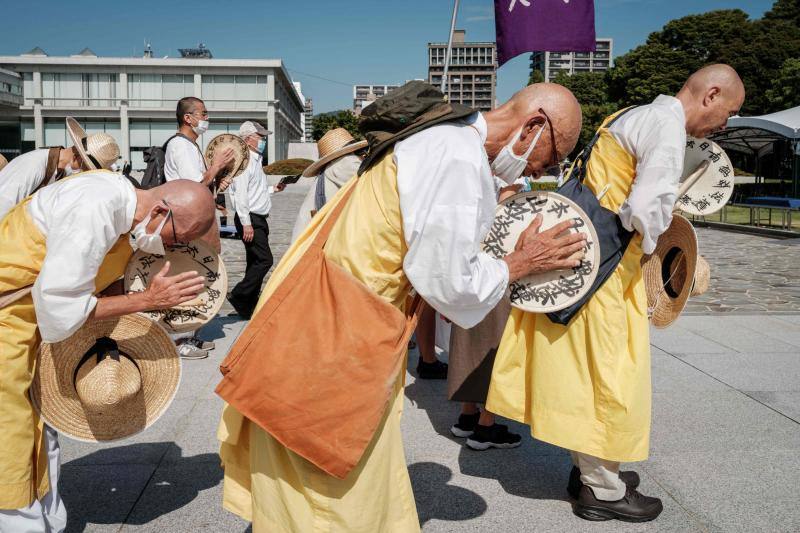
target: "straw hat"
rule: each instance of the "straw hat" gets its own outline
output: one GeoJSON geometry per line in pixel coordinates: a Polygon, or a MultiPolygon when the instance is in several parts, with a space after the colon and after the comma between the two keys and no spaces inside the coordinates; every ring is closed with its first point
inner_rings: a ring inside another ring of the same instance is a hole
{"type": "Polygon", "coordinates": [[[572,200],[558,193],[545,191],[530,191],[514,195],[498,204],[493,224],[483,244],[483,251],[500,260],[513,251],[522,232],[529,227],[537,214],[542,216],[542,229],[549,229],[564,221],[575,220],[575,227],[566,231],[583,233],[586,237],[586,246],[579,266],[526,276],[509,284],[509,290],[511,305],[526,312],[537,313],[548,313],[562,310],[578,302],[588,294],[597,276],[601,262],[601,254],[597,232],[588,215],[572,200]]]}
{"type": "Polygon", "coordinates": [[[180,333],[195,330],[209,322],[218,314],[224,302],[228,286],[225,265],[218,254],[202,241],[198,240],[185,245],[166,246],[166,256],[137,251],[129,260],[123,280],[125,292],[140,292],[145,290],[153,277],[162,269],[167,260],[171,263],[169,275],[173,276],[183,272],[195,271],[204,278],[205,288],[196,298],[170,309],[148,311],[142,314],[152,320],[157,322],[170,333],[180,333]]]}
{"type": "Polygon", "coordinates": [[[694,281],[691,293],[691,296],[698,296],[704,294],[708,290],[710,282],[710,265],[703,256],[698,256],[697,264],[696,268],[694,281]]]}
{"type": "Polygon", "coordinates": [[[698,249],[696,234],[690,222],[682,216],[675,214],[669,229],[659,237],[656,249],[652,255],[644,256],[642,260],[643,277],[647,294],[649,312],[652,324],[659,328],[665,328],[676,320],[684,308],[691,292],[694,279],[689,277],[686,272],[696,272],[698,249]]]}
{"type": "Polygon", "coordinates": [[[304,177],[314,177],[318,175],[320,170],[330,162],[343,156],[367,147],[368,143],[366,140],[356,141],[346,129],[342,128],[336,128],[327,132],[321,137],[317,143],[320,158],[305,169],[302,175],[304,177]]]}
{"type": "Polygon", "coordinates": [[[0,170],[2,170],[8,163],[7,159],[1,154],[0,155],[0,170]]]}
{"type": "Polygon", "coordinates": [[[112,166],[120,157],[120,150],[114,138],[110,135],[106,133],[96,133],[87,135],[76,120],[71,117],[66,117],[67,130],[71,139],[81,158],[90,170],[96,170],[103,169],[110,170],[112,166]]]}
{"type": "Polygon", "coordinates": [[[246,143],[237,135],[225,133],[218,135],[211,140],[205,150],[205,159],[209,166],[213,161],[215,153],[223,151],[228,148],[232,148],[234,153],[234,159],[217,175],[217,192],[223,192],[229,187],[235,177],[241,174],[248,166],[250,159],[250,151],[246,143]]]}
{"type": "Polygon", "coordinates": [[[128,315],[116,319],[87,321],[78,331],[66,340],[53,344],[43,343],[40,349],[39,359],[30,394],[34,406],[48,425],[75,439],[90,442],[111,441],[131,436],[148,428],[164,413],[174,397],[180,381],[181,363],[174,344],[164,329],[142,316],[128,315]]]}

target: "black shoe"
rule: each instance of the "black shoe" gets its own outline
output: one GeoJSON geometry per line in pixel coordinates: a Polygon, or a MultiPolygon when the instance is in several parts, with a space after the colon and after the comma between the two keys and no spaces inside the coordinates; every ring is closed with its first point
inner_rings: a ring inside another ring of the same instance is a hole
{"type": "Polygon", "coordinates": [[[509,432],[507,426],[500,424],[494,424],[491,426],[484,426],[477,424],[473,433],[466,441],[467,446],[474,450],[481,451],[491,448],[505,449],[510,448],[514,448],[520,445],[521,439],[520,435],[509,432]]]}
{"type": "Polygon", "coordinates": [[[252,310],[248,313],[244,308],[244,306],[241,306],[233,296],[232,293],[228,293],[227,298],[229,302],[232,306],[235,312],[243,318],[249,320],[252,316],[252,310]]]}
{"type": "Polygon", "coordinates": [[[592,521],[605,521],[615,519],[627,522],[645,522],[653,520],[663,511],[661,499],[645,496],[634,489],[628,488],[624,497],[616,501],[604,501],[596,499],[591,488],[585,485],[580,490],[574,513],[581,518],[592,521]]]}
{"type": "Polygon", "coordinates": [[[457,423],[450,427],[450,431],[454,436],[462,438],[470,437],[473,433],[478,423],[480,412],[477,412],[473,414],[461,414],[458,419],[457,423]]]}
{"type": "MultiPolygon", "coordinates": [[[[580,489],[583,485],[580,479],[580,471],[577,467],[573,466],[569,478],[567,489],[568,494],[574,499],[578,498],[580,489]]],[[[619,472],[619,476],[628,489],[636,489],[640,484],[640,476],[634,471],[625,471],[619,472]]]]}
{"type": "Polygon", "coordinates": [[[417,374],[420,379],[446,379],[448,371],[448,364],[437,360],[432,363],[427,363],[420,359],[417,366],[417,374]]]}

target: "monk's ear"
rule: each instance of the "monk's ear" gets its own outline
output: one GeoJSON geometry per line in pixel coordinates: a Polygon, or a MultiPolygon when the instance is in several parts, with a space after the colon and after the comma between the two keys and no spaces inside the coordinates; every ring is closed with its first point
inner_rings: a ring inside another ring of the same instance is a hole
{"type": "Polygon", "coordinates": [[[542,114],[537,112],[532,115],[528,118],[523,126],[521,137],[526,142],[532,141],[533,137],[536,135],[540,128],[544,126],[546,119],[542,114]]]}
{"type": "Polygon", "coordinates": [[[717,100],[721,97],[721,89],[718,87],[711,87],[707,92],[704,101],[704,105],[707,107],[713,104],[717,100]]]}

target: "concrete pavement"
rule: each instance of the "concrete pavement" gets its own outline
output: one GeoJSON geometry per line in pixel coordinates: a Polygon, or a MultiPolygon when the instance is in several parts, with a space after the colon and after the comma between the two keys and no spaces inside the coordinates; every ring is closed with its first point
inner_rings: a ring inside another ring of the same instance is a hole
{"type": "MultiPolygon", "coordinates": [[[[663,498],[665,509],[659,520],[648,524],[588,523],[575,517],[564,489],[571,464],[565,451],[530,439],[528,428],[511,422],[512,430],[525,435],[522,446],[514,450],[473,452],[447,431],[458,415],[458,405],[447,402],[445,382],[417,381],[408,373],[403,427],[406,455],[424,533],[454,532],[699,531],[800,531],[800,510],[793,490],[800,464],[800,316],[789,309],[759,309],[757,314],[736,314],[708,304],[702,315],[685,315],[670,329],[652,331],[654,403],[650,461],[630,466],[642,474],[642,492],[663,498]]],[[[185,362],[178,397],[163,418],[145,433],[119,443],[98,446],[61,438],[63,453],[61,487],[69,514],[69,531],[244,532],[249,525],[221,508],[221,479],[215,434],[221,403],[212,391],[219,378],[217,367],[244,324],[226,308],[203,332],[203,337],[216,340],[217,348],[209,359],[185,362]]],[[[751,255],[738,254],[739,268],[729,268],[728,234],[704,229],[699,236],[714,270],[748,278],[756,305],[766,305],[768,298],[785,292],[787,303],[800,286],[787,257],[763,257],[777,249],[800,250],[790,242],[747,236],[751,255]],[[762,287],[748,265],[767,262],[776,286],[762,287]]],[[[273,249],[277,256],[286,248],[295,213],[305,190],[291,187],[276,197],[270,220],[273,249]]],[[[233,283],[242,275],[243,263],[239,241],[225,241],[224,257],[233,283]]],[[[712,294],[725,295],[725,277],[712,279],[712,294]]],[[[415,367],[417,353],[410,353],[409,369],[415,367]]]]}

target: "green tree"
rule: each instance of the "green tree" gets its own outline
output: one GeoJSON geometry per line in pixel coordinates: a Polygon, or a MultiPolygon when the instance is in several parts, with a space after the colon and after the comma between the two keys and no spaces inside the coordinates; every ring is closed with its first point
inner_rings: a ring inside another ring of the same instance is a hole
{"type": "Polygon", "coordinates": [[[599,72],[581,73],[570,75],[560,72],[553,81],[571,90],[581,104],[582,116],[582,127],[578,143],[570,158],[574,158],[592,138],[604,119],[615,111],[617,106],[608,100],[608,88],[605,75],[599,72]]]}
{"type": "Polygon", "coordinates": [[[766,98],[769,103],[772,110],[782,110],[800,105],[800,58],[792,58],[785,61],[777,76],[772,83],[772,88],[766,91],[766,98]]]}
{"type": "Polygon", "coordinates": [[[796,22],[796,11],[797,1],[789,2],[778,0],[768,19],[750,20],[747,14],[739,9],[714,11],[680,18],[667,23],[661,31],[652,33],[645,43],[615,60],[615,67],[608,72],[609,100],[617,102],[620,106],[647,103],[659,94],[674,94],[692,72],[709,63],[727,63],[734,67],[743,79],[747,92],[743,114],[759,114],[773,110],[771,102],[767,100],[766,94],[787,59],[800,57],[800,28],[796,22]]]}
{"type": "Polygon", "coordinates": [[[772,10],[768,11],[764,16],[764,19],[769,21],[780,20],[792,23],[796,26],[800,26],[800,3],[796,0],[777,0],[774,4],[772,10]]]}
{"type": "Polygon", "coordinates": [[[348,110],[341,110],[319,114],[314,117],[312,123],[312,136],[316,142],[329,130],[340,127],[344,128],[355,138],[361,140],[363,137],[358,129],[358,117],[352,112],[348,110]]]}
{"type": "Polygon", "coordinates": [[[545,81],[543,73],[538,69],[532,69],[528,82],[528,86],[536,83],[541,83],[545,81]]]}

